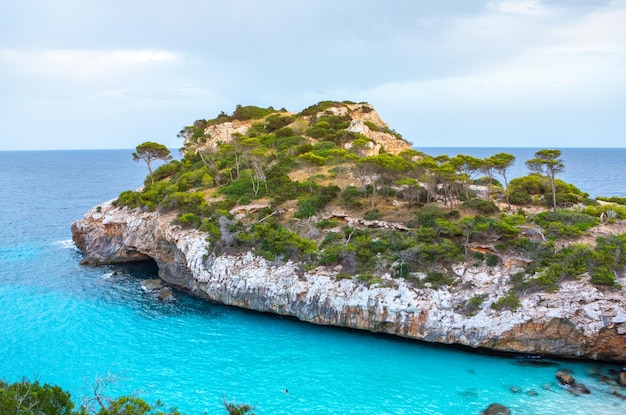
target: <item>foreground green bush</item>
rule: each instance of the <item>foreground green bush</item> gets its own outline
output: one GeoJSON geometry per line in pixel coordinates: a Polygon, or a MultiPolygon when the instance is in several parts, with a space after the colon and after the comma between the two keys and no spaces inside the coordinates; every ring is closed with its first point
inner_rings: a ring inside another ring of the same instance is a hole
{"type": "MultiPolygon", "coordinates": [[[[76,404],[72,401],[70,393],[55,385],[42,384],[37,381],[32,382],[26,379],[10,384],[0,379],[0,415],[7,415],[184,415],[175,408],[164,409],[162,403],[150,404],[138,397],[123,396],[114,400],[98,395],[86,399],[84,405],[76,409],[76,404]]],[[[234,404],[224,401],[225,410],[230,415],[254,415],[252,406],[245,404],[234,404]]]]}

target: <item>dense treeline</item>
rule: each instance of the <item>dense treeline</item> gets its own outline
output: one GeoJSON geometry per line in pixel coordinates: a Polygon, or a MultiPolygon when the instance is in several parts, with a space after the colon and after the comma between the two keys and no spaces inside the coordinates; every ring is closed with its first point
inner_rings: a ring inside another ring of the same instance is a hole
{"type": "Polygon", "coordinates": [[[211,242],[209,255],[251,248],[271,261],[297,260],[306,268],[320,266],[341,266],[338,278],[357,278],[366,283],[381,283],[384,273],[414,281],[417,286],[440,287],[456,283],[450,265],[462,261],[484,266],[496,266],[511,258],[521,258],[526,270],[518,276],[511,295],[516,296],[535,290],[557,290],[560,282],[587,274],[595,284],[611,287],[626,263],[626,235],[601,237],[586,245],[575,242],[589,228],[626,218],[626,207],[591,200],[586,193],[556,177],[565,168],[558,150],[540,150],[527,163],[529,175],[509,180],[509,169],[516,160],[512,154],[501,153],[482,159],[466,155],[433,157],[409,148],[392,155],[366,132],[383,133],[398,141],[403,138],[385,125],[368,120],[362,133],[350,128],[354,110],[366,114],[374,110],[366,104],[324,101],[295,114],[280,110],[238,106],[232,116],[223,113],[213,120],[199,120],[179,133],[184,142],[182,159],[163,164],[145,181],[143,191],[121,193],[117,205],[165,212],[176,211],[176,223],[206,231],[211,242]],[[208,132],[210,126],[236,121],[248,123],[247,133],[231,133],[226,141],[216,141],[208,132]],[[346,217],[360,218],[362,226],[349,226],[346,217]],[[257,205],[245,215],[238,214],[241,206],[257,205]]]}

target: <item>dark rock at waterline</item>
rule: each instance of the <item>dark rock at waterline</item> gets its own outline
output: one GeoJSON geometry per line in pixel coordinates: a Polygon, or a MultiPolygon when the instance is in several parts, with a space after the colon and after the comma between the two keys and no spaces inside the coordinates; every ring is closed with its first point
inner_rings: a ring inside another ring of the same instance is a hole
{"type": "Polygon", "coordinates": [[[572,394],[576,395],[591,394],[590,390],[583,384],[577,383],[573,376],[567,372],[572,372],[569,370],[560,370],[556,373],[556,377],[561,385],[565,387],[572,394]]]}
{"type": "Polygon", "coordinates": [[[598,382],[602,384],[612,385],[616,385],[617,384],[617,380],[608,376],[602,375],[601,374],[598,378],[598,382]]]}
{"type": "Polygon", "coordinates": [[[574,384],[575,384],[575,379],[568,373],[564,370],[561,370],[557,371],[556,376],[557,379],[561,385],[566,385],[570,386],[574,384]]]}
{"type": "Polygon", "coordinates": [[[570,388],[570,392],[571,392],[577,395],[586,394],[590,394],[591,392],[584,384],[576,383],[570,388]]]}
{"type": "Polygon", "coordinates": [[[490,406],[483,411],[482,410],[482,415],[510,415],[511,412],[510,409],[502,405],[497,403],[492,403],[494,404],[488,405],[490,406]]]}
{"type": "Polygon", "coordinates": [[[142,281],[141,286],[144,291],[155,291],[160,290],[163,288],[163,284],[162,280],[158,279],[146,279],[142,281]]]}
{"type": "Polygon", "coordinates": [[[617,379],[619,384],[623,386],[626,386],[626,370],[622,370],[619,374],[617,379]]]}
{"type": "Polygon", "coordinates": [[[166,287],[162,287],[157,294],[157,298],[162,301],[167,302],[169,302],[176,301],[176,297],[174,296],[173,292],[170,288],[166,287]]]}

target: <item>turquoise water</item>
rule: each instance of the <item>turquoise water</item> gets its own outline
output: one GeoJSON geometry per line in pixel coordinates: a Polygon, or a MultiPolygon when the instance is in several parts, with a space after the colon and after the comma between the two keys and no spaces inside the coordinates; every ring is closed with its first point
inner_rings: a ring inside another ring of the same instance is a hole
{"type": "Polygon", "coordinates": [[[0,192],[4,195],[0,207],[0,377],[12,382],[25,376],[59,384],[79,398],[88,393],[96,378],[112,375],[118,379],[108,389],[110,395],[137,394],[152,401],[159,399],[190,414],[224,414],[222,399],[256,405],[256,414],[477,414],[494,401],[510,406],[515,414],[625,414],[626,401],[612,395],[613,386],[600,382],[599,376],[620,367],[591,363],[557,361],[558,367],[520,367],[514,357],[497,357],[335,328],[314,326],[287,319],[211,304],[179,294],[180,302],[164,305],[140,289],[140,279],[154,277],[156,270],[150,267],[130,266],[89,268],[78,265],[81,256],[70,240],[69,224],[90,207],[142,182],[145,168],[130,161],[129,151],[97,152],[0,153],[0,192]],[[554,375],[558,368],[572,369],[577,380],[587,385],[593,393],[577,397],[557,385],[554,375]]]}

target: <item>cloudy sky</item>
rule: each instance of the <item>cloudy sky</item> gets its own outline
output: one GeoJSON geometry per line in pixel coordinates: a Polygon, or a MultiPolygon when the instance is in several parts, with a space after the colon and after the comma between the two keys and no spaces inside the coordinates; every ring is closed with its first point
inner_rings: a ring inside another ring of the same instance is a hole
{"type": "Polygon", "coordinates": [[[181,128],[200,118],[213,118],[221,111],[232,112],[237,104],[280,107],[296,112],[321,100],[367,101],[374,105],[383,119],[417,147],[626,147],[626,0],[423,0],[59,0],[15,0],[0,3],[0,150],[132,148],[144,141],[157,141],[177,149],[182,144],[176,136],[181,128]]]}

